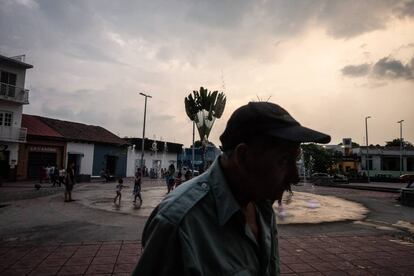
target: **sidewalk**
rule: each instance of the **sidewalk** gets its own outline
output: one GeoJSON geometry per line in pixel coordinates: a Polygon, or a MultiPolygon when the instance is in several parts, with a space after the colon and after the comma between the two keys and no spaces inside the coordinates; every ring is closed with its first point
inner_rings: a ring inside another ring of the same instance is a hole
{"type": "MultiPolygon", "coordinates": [[[[414,270],[414,264],[412,260],[414,253],[414,244],[402,242],[390,236],[323,236],[293,237],[280,237],[281,275],[411,275],[414,270]]],[[[9,242],[0,243],[0,275],[130,275],[138,261],[141,250],[140,241],[111,241],[109,242],[57,243],[37,245],[9,242]]]]}
{"type": "Polygon", "coordinates": [[[372,182],[368,183],[334,183],[328,186],[354,189],[367,190],[378,191],[395,193],[399,193],[401,189],[407,186],[407,183],[397,183],[377,182],[372,182]]]}

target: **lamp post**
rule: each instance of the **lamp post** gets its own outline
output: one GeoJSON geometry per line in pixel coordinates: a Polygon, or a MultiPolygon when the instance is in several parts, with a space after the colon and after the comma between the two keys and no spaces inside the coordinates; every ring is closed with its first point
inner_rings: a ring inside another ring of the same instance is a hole
{"type": "Polygon", "coordinates": [[[195,145],[195,121],[193,121],[192,139],[192,158],[191,167],[192,171],[191,175],[193,178],[194,174],[194,170],[195,154],[195,147],[194,149],[195,145]]]}
{"type": "Polygon", "coordinates": [[[144,113],[143,130],[142,140],[141,155],[141,161],[140,165],[141,175],[141,179],[143,179],[144,174],[143,170],[144,152],[144,148],[145,132],[146,116],[147,98],[152,98],[152,96],[142,93],[138,93],[141,95],[145,97],[144,113]]]}
{"type": "Polygon", "coordinates": [[[399,120],[401,121],[396,122],[400,124],[400,177],[402,174],[403,161],[402,158],[403,145],[402,130],[402,124],[404,120],[399,120]]]}
{"type": "Polygon", "coordinates": [[[367,178],[368,184],[370,181],[370,177],[369,160],[369,152],[368,135],[368,127],[367,120],[372,117],[370,116],[366,116],[365,119],[366,138],[366,164],[367,174],[367,178]]]}

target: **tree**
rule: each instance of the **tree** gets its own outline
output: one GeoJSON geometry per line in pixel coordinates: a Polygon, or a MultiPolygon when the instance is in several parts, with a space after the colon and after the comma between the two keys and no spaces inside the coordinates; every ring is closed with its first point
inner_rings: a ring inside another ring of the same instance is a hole
{"type": "MultiPolygon", "coordinates": [[[[223,92],[214,91],[212,92],[205,88],[201,87],[199,91],[194,90],[192,94],[190,93],[184,100],[186,113],[190,120],[194,122],[197,127],[198,132],[203,145],[203,152],[208,142],[208,138],[215,121],[215,120],[220,118],[223,114],[226,102],[226,98],[223,92]]],[[[205,158],[203,153],[203,163],[205,158]]]]}
{"type": "MultiPolygon", "coordinates": [[[[387,141],[385,147],[400,147],[400,143],[401,139],[397,138],[391,141],[387,141]]],[[[414,148],[414,145],[412,143],[403,140],[403,148],[412,149],[414,148]]]]}
{"type": "MultiPolygon", "coordinates": [[[[197,139],[194,143],[195,148],[197,148],[202,147],[203,143],[202,145],[202,141],[198,140],[197,139]]],[[[209,141],[208,140],[207,145],[209,145],[215,147],[216,147],[215,144],[209,141]]]]}
{"type": "Polygon", "coordinates": [[[309,143],[311,144],[306,144],[302,145],[302,149],[303,153],[305,166],[308,172],[317,172],[326,173],[331,172],[334,166],[339,163],[342,159],[342,153],[338,151],[334,150],[328,150],[323,147],[313,143],[309,143]]]}

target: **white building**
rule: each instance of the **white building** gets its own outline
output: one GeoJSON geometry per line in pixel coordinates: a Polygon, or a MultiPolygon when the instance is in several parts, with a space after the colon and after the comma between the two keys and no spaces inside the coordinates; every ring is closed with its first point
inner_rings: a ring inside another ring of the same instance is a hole
{"type": "Polygon", "coordinates": [[[399,177],[401,170],[401,174],[414,173],[414,149],[405,149],[401,152],[398,146],[397,147],[369,146],[371,147],[364,147],[354,148],[353,151],[355,153],[359,156],[361,156],[360,169],[359,171],[368,176],[368,172],[367,165],[369,166],[369,174],[372,178],[374,176],[383,177],[399,177]],[[400,165],[400,160],[402,160],[401,166],[400,165]]]}
{"type": "Polygon", "coordinates": [[[72,163],[77,164],[79,170],[77,173],[81,175],[89,175],[89,176],[93,175],[93,169],[94,147],[94,143],[71,142],[66,143],[66,164],[70,164],[72,163]]]}
{"type": "Polygon", "coordinates": [[[27,129],[21,127],[23,105],[29,104],[29,90],[25,89],[25,84],[26,70],[34,67],[24,62],[24,55],[15,57],[7,57],[0,54],[0,70],[1,74],[0,85],[0,174],[2,178],[9,179],[15,179],[16,171],[16,167],[18,163],[18,157],[19,143],[26,143],[27,129]]]}
{"type": "MultiPolygon", "coordinates": [[[[149,172],[152,170],[156,172],[159,177],[161,169],[167,169],[170,164],[174,164],[177,169],[177,162],[178,154],[182,152],[182,144],[145,139],[144,152],[144,160],[143,165],[147,168],[149,172]]],[[[142,138],[126,138],[130,145],[128,148],[127,161],[127,177],[133,177],[135,173],[140,166],[141,162],[141,156],[142,138]]]]}

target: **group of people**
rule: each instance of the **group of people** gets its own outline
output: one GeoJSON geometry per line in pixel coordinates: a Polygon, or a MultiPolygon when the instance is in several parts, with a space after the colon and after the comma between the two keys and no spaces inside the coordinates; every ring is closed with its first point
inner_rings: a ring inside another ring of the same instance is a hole
{"type": "Polygon", "coordinates": [[[167,187],[167,194],[168,194],[184,182],[190,180],[192,176],[190,170],[185,170],[184,175],[184,181],[183,178],[183,173],[179,170],[176,174],[175,172],[175,168],[174,164],[170,164],[169,169],[164,172],[164,176],[166,181],[167,187]]]}
{"type": "Polygon", "coordinates": [[[39,183],[35,183],[35,187],[38,191],[42,184],[46,182],[52,185],[52,187],[57,187],[55,186],[61,187],[62,183],[65,187],[64,194],[65,202],[69,202],[73,201],[72,196],[72,191],[74,186],[76,182],[75,175],[75,165],[72,163],[68,165],[67,169],[59,169],[58,165],[52,166],[41,166],[39,172],[39,183]]]}
{"type": "MultiPolygon", "coordinates": [[[[171,164],[167,170],[165,170],[164,175],[167,185],[167,194],[168,194],[184,182],[191,179],[191,170],[186,170],[184,174],[184,180],[183,177],[183,173],[180,171],[176,172],[174,164],[171,164]]],[[[138,168],[134,178],[134,185],[133,192],[134,198],[133,203],[136,204],[139,198],[139,208],[143,203],[141,192],[142,176],[140,167],[138,168]]],[[[116,187],[116,194],[113,200],[114,204],[121,205],[122,191],[123,189],[129,187],[124,184],[123,179],[119,177],[116,187]]]]}
{"type": "MultiPolygon", "coordinates": [[[[135,172],[134,183],[134,187],[133,192],[134,198],[133,203],[135,204],[137,203],[137,199],[139,199],[139,203],[138,207],[141,207],[143,202],[141,194],[141,190],[142,178],[141,169],[138,169],[136,173],[135,172]]],[[[124,179],[120,178],[118,179],[118,183],[116,186],[116,195],[113,200],[113,201],[115,205],[118,199],[118,205],[121,205],[122,192],[123,188],[129,187],[123,184],[123,180],[124,179]]]]}
{"type": "Polygon", "coordinates": [[[65,169],[61,169],[56,165],[54,166],[46,166],[48,167],[42,166],[40,167],[39,176],[39,183],[41,184],[46,182],[52,184],[53,187],[58,186],[60,187],[65,181],[66,171],[65,169]]]}

